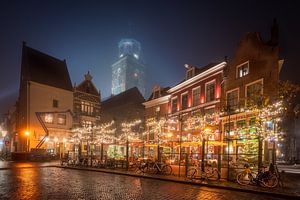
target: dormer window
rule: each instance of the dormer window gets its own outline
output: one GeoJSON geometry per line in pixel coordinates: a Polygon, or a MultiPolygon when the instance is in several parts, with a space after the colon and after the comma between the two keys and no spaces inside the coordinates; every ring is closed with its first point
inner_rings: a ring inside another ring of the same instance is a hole
{"type": "Polygon", "coordinates": [[[159,98],[160,96],[160,87],[159,86],[155,86],[153,89],[153,99],[159,98]]]}
{"type": "Polygon", "coordinates": [[[189,67],[186,72],[186,80],[190,79],[191,78],[195,75],[195,68],[193,67],[189,67]]]}
{"type": "Polygon", "coordinates": [[[237,78],[240,78],[246,76],[248,73],[249,75],[249,61],[246,62],[237,66],[236,75],[237,78]]]}

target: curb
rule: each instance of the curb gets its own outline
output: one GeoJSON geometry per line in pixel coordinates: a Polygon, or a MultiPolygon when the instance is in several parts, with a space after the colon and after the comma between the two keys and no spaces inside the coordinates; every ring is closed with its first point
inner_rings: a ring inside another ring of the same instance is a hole
{"type": "Polygon", "coordinates": [[[142,175],[124,172],[108,170],[88,168],[83,168],[64,166],[53,166],[59,168],[77,170],[86,171],[90,171],[106,173],[115,174],[126,176],[136,177],[141,178],[151,179],[163,181],[173,182],[177,183],[195,185],[208,187],[226,190],[236,191],[240,192],[251,193],[262,194],[272,196],[276,195],[276,197],[285,198],[295,198],[300,199],[300,195],[296,195],[284,193],[280,193],[272,191],[266,191],[256,190],[244,188],[236,188],[228,186],[209,184],[208,184],[196,182],[184,180],[177,180],[172,178],[162,177],[157,177],[146,175],[142,175]]]}
{"type": "Polygon", "coordinates": [[[53,165],[49,165],[47,166],[31,166],[17,167],[4,167],[0,168],[0,171],[3,170],[18,169],[23,169],[38,168],[46,168],[53,167],[54,168],[55,167],[56,168],[60,166],[53,165]]]}

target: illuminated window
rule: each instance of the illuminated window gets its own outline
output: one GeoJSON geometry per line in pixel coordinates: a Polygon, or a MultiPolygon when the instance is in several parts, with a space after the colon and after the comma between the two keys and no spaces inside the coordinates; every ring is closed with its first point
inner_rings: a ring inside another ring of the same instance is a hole
{"type": "Polygon", "coordinates": [[[83,127],[91,127],[92,126],[92,122],[90,121],[82,121],[82,123],[81,123],[83,127]]]}
{"type": "Polygon", "coordinates": [[[61,125],[65,125],[66,123],[66,115],[64,114],[58,114],[58,119],[57,123],[61,125]]]}
{"type": "Polygon", "coordinates": [[[50,114],[45,114],[45,118],[44,119],[45,123],[53,123],[53,114],[49,113],[50,114]]]}
{"type": "Polygon", "coordinates": [[[229,123],[224,124],[224,131],[226,136],[228,137],[229,136],[233,136],[234,134],[234,122],[230,122],[230,126],[229,127],[229,123]]]}
{"type": "Polygon", "coordinates": [[[175,98],[173,98],[171,102],[171,107],[172,113],[175,113],[177,110],[177,97],[175,98]]]}
{"type": "Polygon", "coordinates": [[[237,78],[240,78],[246,76],[249,72],[249,63],[248,61],[242,64],[237,66],[237,78]]]}
{"type": "Polygon", "coordinates": [[[160,117],[160,106],[157,106],[155,109],[155,115],[157,119],[160,117]]]}
{"type": "Polygon", "coordinates": [[[186,94],[182,94],[181,97],[181,109],[183,110],[188,108],[188,93],[184,93],[186,94]]]}
{"type": "Polygon", "coordinates": [[[205,90],[206,88],[205,92],[206,98],[206,102],[209,102],[215,100],[215,90],[216,86],[215,85],[215,81],[208,83],[204,86],[206,87],[205,90]]]}
{"type": "Polygon", "coordinates": [[[136,54],[134,54],[134,57],[137,59],[139,59],[139,56],[136,54]]]}
{"type": "Polygon", "coordinates": [[[94,104],[86,101],[81,101],[81,111],[86,114],[91,115],[94,113],[94,104]]]}
{"type": "Polygon", "coordinates": [[[195,106],[199,105],[200,103],[200,91],[201,93],[200,87],[198,87],[192,90],[192,105],[195,106]]]}

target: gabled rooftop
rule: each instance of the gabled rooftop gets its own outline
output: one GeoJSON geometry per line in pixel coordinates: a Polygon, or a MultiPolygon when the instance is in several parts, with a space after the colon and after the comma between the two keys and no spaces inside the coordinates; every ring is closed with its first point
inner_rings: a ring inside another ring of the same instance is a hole
{"type": "Polygon", "coordinates": [[[31,81],[62,89],[73,91],[73,89],[71,81],[65,60],[60,60],[51,56],[29,47],[23,42],[22,54],[21,73],[21,81],[31,81]]]}
{"type": "Polygon", "coordinates": [[[79,85],[74,87],[75,91],[78,91],[90,94],[97,96],[100,96],[100,94],[95,86],[92,81],[92,77],[89,72],[86,74],[85,75],[85,80],[80,83],[79,85]]]}
{"type": "Polygon", "coordinates": [[[135,87],[121,93],[103,101],[102,102],[102,110],[105,110],[111,108],[116,107],[130,103],[142,104],[145,100],[144,98],[139,91],[137,87],[135,87]]]}

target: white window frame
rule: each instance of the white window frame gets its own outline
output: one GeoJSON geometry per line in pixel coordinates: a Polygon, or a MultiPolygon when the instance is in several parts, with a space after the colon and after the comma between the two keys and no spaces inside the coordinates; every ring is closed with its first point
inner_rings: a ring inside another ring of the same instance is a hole
{"type": "MultiPolygon", "coordinates": [[[[214,100],[216,99],[216,83],[216,79],[214,79],[210,81],[205,83],[205,92],[204,90],[205,94],[204,99],[205,99],[205,103],[207,103],[206,99],[207,95],[206,93],[207,89],[207,85],[212,84],[210,83],[214,83],[215,85],[214,100]]],[[[211,102],[210,100],[209,102],[211,102]]]]}
{"type": "Polygon", "coordinates": [[[245,85],[245,97],[247,98],[248,97],[247,94],[247,87],[249,86],[257,83],[260,82],[262,83],[261,95],[263,95],[263,88],[264,84],[263,79],[262,77],[261,79],[259,79],[255,81],[249,83],[245,85]]]}
{"type": "Polygon", "coordinates": [[[228,100],[227,102],[228,98],[227,100],[228,93],[229,93],[233,92],[237,90],[238,92],[238,97],[237,101],[239,102],[240,94],[239,95],[240,91],[240,88],[238,87],[231,90],[227,91],[226,92],[226,107],[228,104],[228,100]]]}
{"type": "Polygon", "coordinates": [[[181,110],[183,110],[182,103],[182,97],[185,95],[187,95],[187,107],[185,109],[189,108],[188,107],[188,97],[189,99],[188,95],[188,91],[185,91],[187,92],[181,93],[181,100],[180,104],[181,110]]]}
{"type": "Polygon", "coordinates": [[[190,106],[194,106],[194,91],[198,89],[200,90],[199,95],[199,104],[195,106],[197,106],[201,104],[201,98],[200,100],[201,96],[201,86],[198,86],[192,89],[192,99],[191,97],[192,101],[192,105],[190,106]]]}
{"type": "Polygon", "coordinates": [[[236,78],[241,78],[246,76],[250,73],[249,60],[245,62],[236,66],[236,78]],[[239,74],[239,69],[238,71],[239,67],[240,67],[246,64],[247,64],[248,71],[247,75],[240,77],[239,74]]]}

